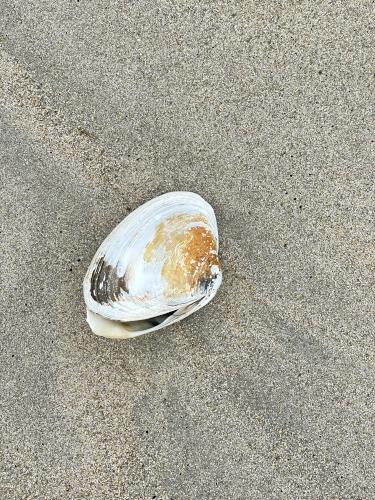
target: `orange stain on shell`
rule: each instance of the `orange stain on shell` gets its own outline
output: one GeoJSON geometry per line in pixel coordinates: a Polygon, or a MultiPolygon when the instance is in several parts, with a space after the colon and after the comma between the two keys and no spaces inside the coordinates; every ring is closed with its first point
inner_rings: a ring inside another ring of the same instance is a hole
{"type": "Polygon", "coordinates": [[[144,262],[151,262],[160,258],[164,258],[161,274],[168,286],[164,293],[167,296],[187,294],[198,287],[201,282],[212,277],[212,266],[220,266],[217,251],[216,241],[208,227],[208,222],[206,218],[198,213],[194,215],[180,215],[169,218],[157,226],[154,237],[147,245],[144,254],[144,262]]]}

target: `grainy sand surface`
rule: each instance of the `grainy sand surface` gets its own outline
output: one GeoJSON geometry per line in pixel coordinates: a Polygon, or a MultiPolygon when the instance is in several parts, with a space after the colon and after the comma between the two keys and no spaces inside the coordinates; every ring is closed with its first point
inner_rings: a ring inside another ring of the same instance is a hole
{"type": "Polygon", "coordinates": [[[0,182],[1,196],[0,499],[188,500],[375,499],[374,448],[374,330],[374,69],[373,1],[293,1],[205,2],[195,1],[0,0],[0,182]],[[218,217],[224,280],[214,302],[183,322],[160,332],[121,343],[92,336],[86,323],[81,283],[91,258],[107,233],[135,207],[156,195],[172,190],[196,190],[213,205],[218,217]]]}

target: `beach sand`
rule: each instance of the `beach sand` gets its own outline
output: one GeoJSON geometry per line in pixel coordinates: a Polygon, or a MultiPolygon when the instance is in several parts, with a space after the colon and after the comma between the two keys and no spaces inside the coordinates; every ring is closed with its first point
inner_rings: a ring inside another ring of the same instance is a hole
{"type": "Polygon", "coordinates": [[[0,499],[161,499],[165,500],[366,499],[375,498],[374,463],[374,232],[373,35],[371,31],[372,2],[262,2],[134,1],[0,0],[1,314],[0,385],[0,499]],[[190,190],[201,194],[216,209],[224,283],[214,301],[194,315],[167,329],[128,341],[114,341],[93,336],[86,323],[81,281],[100,242],[131,210],[155,196],[173,190],[190,190]]]}

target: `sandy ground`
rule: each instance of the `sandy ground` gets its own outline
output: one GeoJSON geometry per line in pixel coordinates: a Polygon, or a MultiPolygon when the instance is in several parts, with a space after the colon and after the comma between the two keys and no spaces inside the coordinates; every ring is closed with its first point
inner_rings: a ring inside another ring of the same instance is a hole
{"type": "Polygon", "coordinates": [[[293,1],[205,2],[195,1],[0,0],[1,307],[0,390],[0,499],[161,499],[165,500],[375,499],[374,462],[374,222],[373,63],[372,1],[293,1]],[[219,222],[224,280],[219,294],[209,306],[174,327],[130,341],[111,341],[93,336],[86,325],[81,283],[88,265],[101,240],[130,211],[153,196],[172,190],[194,190],[214,206],[219,222]]]}

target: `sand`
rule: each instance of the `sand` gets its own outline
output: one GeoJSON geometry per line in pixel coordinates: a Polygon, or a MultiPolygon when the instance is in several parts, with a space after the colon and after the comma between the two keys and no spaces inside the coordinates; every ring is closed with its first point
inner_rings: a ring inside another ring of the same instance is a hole
{"type": "Polygon", "coordinates": [[[366,499],[375,498],[374,449],[374,188],[372,2],[262,2],[134,1],[0,0],[1,310],[0,389],[0,499],[161,499],[165,500],[366,499]],[[128,341],[111,341],[92,335],[86,323],[81,281],[95,251],[108,232],[134,208],[158,194],[173,190],[193,190],[212,203],[218,218],[224,284],[213,302],[181,323],[164,330],[128,341]]]}

